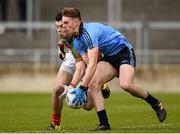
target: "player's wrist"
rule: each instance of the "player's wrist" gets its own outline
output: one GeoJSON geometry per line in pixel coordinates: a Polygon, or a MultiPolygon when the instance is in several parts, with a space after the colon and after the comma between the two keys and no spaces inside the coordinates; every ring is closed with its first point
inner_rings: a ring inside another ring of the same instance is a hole
{"type": "Polygon", "coordinates": [[[72,83],[70,83],[70,87],[71,86],[74,88],[76,88],[76,84],[72,83]]]}
{"type": "Polygon", "coordinates": [[[89,88],[82,85],[81,84],[79,88],[85,91],[89,90],[87,89],[89,88]]]}

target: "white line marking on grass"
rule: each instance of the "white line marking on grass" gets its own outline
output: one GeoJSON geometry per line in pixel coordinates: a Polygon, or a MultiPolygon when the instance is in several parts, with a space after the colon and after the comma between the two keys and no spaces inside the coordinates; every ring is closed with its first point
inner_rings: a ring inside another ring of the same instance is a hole
{"type": "Polygon", "coordinates": [[[126,109],[133,109],[142,108],[146,108],[146,106],[132,106],[134,105],[130,106],[131,105],[127,106],[119,106],[119,108],[126,109]]]}
{"type": "Polygon", "coordinates": [[[134,125],[130,124],[130,126],[122,126],[119,128],[145,128],[158,127],[164,127],[177,125],[178,124],[170,123],[164,123],[160,124],[155,124],[141,125],[134,125]]]}

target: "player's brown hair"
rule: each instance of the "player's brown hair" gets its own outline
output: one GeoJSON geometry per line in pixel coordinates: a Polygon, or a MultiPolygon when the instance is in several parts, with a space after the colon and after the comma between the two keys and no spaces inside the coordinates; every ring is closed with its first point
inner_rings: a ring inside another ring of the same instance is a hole
{"type": "Polygon", "coordinates": [[[67,17],[78,18],[81,22],[81,17],[80,10],[76,8],[72,7],[65,7],[62,12],[62,15],[67,17]]]}

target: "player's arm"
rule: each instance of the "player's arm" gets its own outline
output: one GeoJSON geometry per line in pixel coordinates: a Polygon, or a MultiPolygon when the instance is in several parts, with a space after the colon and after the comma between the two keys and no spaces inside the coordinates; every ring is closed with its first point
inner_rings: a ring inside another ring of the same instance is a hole
{"type": "Polygon", "coordinates": [[[71,82],[71,86],[74,87],[76,87],[79,82],[81,81],[84,74],[85,73],[86,65],[82,58],[80,54],[75,50],[75,54],[76,64],[76,68],[75,72],[73,76],[73,78],[71,82]]]}
{"type": "Polygon", "coordinates": [[[76,63],[76,67],[75,74],[74,72],[73,78],[71,82],[71,86],[75,88],[82,79],[85,72],[86,66],[84,62],[82,61],[80,61],[76,63]]]}
{"type": "Polygon", "coordinates": [[[82,84],[80,84],[84,87],[88,87],[88,85],[96,69],[98,61],[98,57],[99,51],[98,47],[95,47],[89,50],[88,51],[88,56],[87,54],[89,62],[90,63],[88,63],[86,71],[82,81],[82,84]]]}
{"type": "Polygon", "coordinates": [[[79,52],[78,53],[76,49],[74,49],[75,56],[76,62],[83,61],[82,57],[79,52]]]}
{"type": "Polygon", "coordinates": [[[85,102],[87,94],[88,86],[89,83],[96,69],[97,64],[98,60],[98,54],[99,52],[98,47],[97,47],[90,49],[88,52],[88,54],[85,54],[82,56],[83,60],[88,58],[89,62],[86,69],[85,74],[83,77],[82,83],[81,83],[80,87],[76,88],[76,90],[74,90],[74,92],[77,96],[76,95],[76,99],[72,100],[77,104],[83,104],[85,102]]]}

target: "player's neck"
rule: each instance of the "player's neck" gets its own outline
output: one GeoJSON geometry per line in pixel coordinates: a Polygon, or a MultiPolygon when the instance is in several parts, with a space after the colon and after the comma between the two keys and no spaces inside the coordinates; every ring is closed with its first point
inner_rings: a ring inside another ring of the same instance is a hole
{"type": "Polygon", "coordinates": [[[77,25],[77,26],[74,31],[75,31],[74,34],[75,36],[79,36],[80,34],[80,27],[81,23],[80,21],[77,25]]]}

